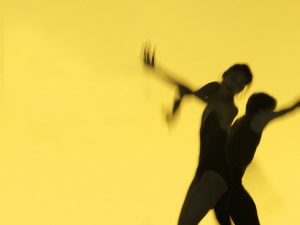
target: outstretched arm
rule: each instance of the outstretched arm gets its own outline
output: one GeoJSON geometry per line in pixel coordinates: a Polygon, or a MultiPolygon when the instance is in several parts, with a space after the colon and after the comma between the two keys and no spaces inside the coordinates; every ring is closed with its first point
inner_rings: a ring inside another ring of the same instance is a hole
{"type": "Polygon", "coordinates": [[[166,81],[171,84],[178,86],[179,96],[177,97],[181,98],[186,95],[193,95],[197,97],[205,102],[207,102],[210,95],[219,90],[220,86],[221,85],[217,82],[212,82],[207,84],[198,90],[194,91],[189,87],[176,79],[174,79],[174,76],[169,72],[157,65],[155,58],[155,48],[152,53],[150,52],[149,47],[146,46],[144,49],[143,56],[143,60],[144,64],[147,68],[151,69],[162,79],[166,81]]]}
{"type": "Polygon", "coordinates": [[[170,120],[175,117],[176,114],[179,108],[183,98],[185,94],[192,94],[198,98],[199,99],[206,103],[208,103],[210,99],[210,96],[214,94],[215,92],[219,90],[220,86],[221,85],[217,82],[212,82],[207,84],[198,90],[194,92],[189,91],[186,91],[185,87],[181,86],[179,86],[179,95],[175,100],[173,104],[173,106],[172,113],[169,115],[167,115],[167,119],[170,120]]]}
{"type": "Polygon", "coordinates": [[[161,67],[162,66],[157,65],[155,58],[155,49],[151,52],[148,45],[143,50],[143,62],[145,66],[149,69],[153,70],[154,73],[158,75],[159,78],[169,83],[178,87],[179,88],[180,96],[182,96],[188,94],[192,94],[193,92],[191,89],[191,88],[174,78],[174,75],[173,75],[168,71],[161,67]]]}
{"type": "Polygon", "coordinates": [[[278,118],[287,114],[290,112],[294,111],[295,109],[300,107],[300,100],[297,101],[297,102],[290,106],[281,110],[273,112],[273,115],[270,116],[270,121],[274,119],[278,118]]]}
{"type": "Polygon", "coordinates": [[[173,104],[172,112],[171,113],[167,115],[167,121],[169,121],[173,119],[178,111],[179,108],[181,104],[183,97],[187,95],[193,95],[197,97],[199,99],[206,103],[208,103],[209,99],[209,97],[217,91],[219,90],[220,86],[221,85],[217,82],[212,82],[205,85],[201,88],[198,90],[194,91],[189,87],[176,79],[174,79],[174,76],[169,72],[157,65],[155,57],[155,48],[151,53],[149,45],[146,45],[143,50],[143,62],[145,66],[149,69],[150,69],[158,75],[158,77],[167,82],[178,87],[178,95],[173,104]]]}
{"type": "Polygon", "coordinates": [[[300,100],[298,100],[298,101],[290,106],[287,107],[277,111],[263,111],[259,113],[254,117],[251,125],[253,129],[254,130],[260,132],[264,129],[265,126],[273,120],[281,117],[291,112],[300,107],[300,100]]]}
{"type": "Polygon", "coordinates": [[[207,103],[210,101],[210,97],[213,95],[221,88],[220,83],[216,82],[210,82],[202,87],[198,90],[192,93],[196,96],[196,97],[203,101],[207,103]]]}

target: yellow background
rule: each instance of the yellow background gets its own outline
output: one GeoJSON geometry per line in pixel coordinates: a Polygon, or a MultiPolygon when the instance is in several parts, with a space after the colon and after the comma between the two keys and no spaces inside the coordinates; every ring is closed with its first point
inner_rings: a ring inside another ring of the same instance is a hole
{"type": "MultiPolygon", "coordinates": [[[[278,98],[279,107],[291,103],[299,97],[300,57],[300,3],[295,0],[257,0],[253,1],[221,0],[204,1],[188,0],[145,1],[131,0],[75,0],[29,1],[13,0],[1,4],[0,63],[1,86],[0,97],[0,224],[11,225],[171,225],[176,223],[187,188],[193,176],[197,163],[199,148],[198,132],[203,105],[193,98],[184,102],[180,115],[170,129],[164,121],[164,112],[170,108],[176,91],[143,69],[140,59],[142,43],[148,40],[157,46],[157,61],[162,65],[196,88],[210,81],[219,80],[223,71],[236,62],[245,62],[250,65],[254,74],[254,84],[236,99],[240,113],[244,113],[244,103],[252,92],[264,90],[278,98]]],[[[247,172],[244,183],[256,202],[261,222],[266,225],[299,224],[298,204],[300,200],[299,161],[299,131],[300,117],[299,112],[273,123],[267,127],[253,163],[247,172]]],[[[209,213],[202,224],[215,224],[213,213],[209,213]]]]}

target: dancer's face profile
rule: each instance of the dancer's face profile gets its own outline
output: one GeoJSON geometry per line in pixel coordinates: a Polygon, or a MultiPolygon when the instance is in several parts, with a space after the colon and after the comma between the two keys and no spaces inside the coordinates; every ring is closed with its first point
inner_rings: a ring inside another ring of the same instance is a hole
{"type": "Polygon", "coordinates": [[[242,91],[245,87],[247,83],[247,79],[245,74],[241,72],[228,72],[224,77],[222,83],[222,85],[227,93],[232,96],[242,91]]]}

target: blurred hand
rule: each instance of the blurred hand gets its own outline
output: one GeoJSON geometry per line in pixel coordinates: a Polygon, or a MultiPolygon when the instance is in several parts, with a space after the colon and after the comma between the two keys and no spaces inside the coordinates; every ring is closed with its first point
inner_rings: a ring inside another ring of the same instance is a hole
{"type": "Polygon", "coordinates": [[[172,122],[173,118],[173,117],[172,113],[168,112],[167,114],[166,112],[166,118],[165,116],[166,120],[166,121],[168,125],[172,122]]]}
{"type": "Polygon", "coordinates": [[[146,44],[143,50],[143,59],[144,65],[148,67],[149,68],[154,69],[155,67],[155,47],[152,52],[150,49],[150,45],[148,44],[146,44]]]}
{"type": "Polygon", "coordinates": [[[172,127],[175,125],[176,115],[174,118],[173,112],[172,114],[172,110],[171,112],[169,108],[168,110],[169,107],[164,106],[162,109],[162,111],[163,117],[167,125],[169,130],[173,128],[172,127]]]}

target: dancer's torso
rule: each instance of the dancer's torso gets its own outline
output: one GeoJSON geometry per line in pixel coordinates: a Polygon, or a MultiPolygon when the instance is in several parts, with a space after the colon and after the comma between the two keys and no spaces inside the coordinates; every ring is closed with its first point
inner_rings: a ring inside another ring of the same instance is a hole
{"type": "Polygon", "coordinates": [[[254,157],[255,152],[259,143],[261,139],[261,133],[256,133],[251,129],[251,125],[252,117],[250,116],[244,116],[234,122],[228,136],[228,142],[226,151],[229,163],[231,168],[233,168],[235,172],[241,174],[236,174],[241,179],[248,165],[250,164],[254,157]]]}
{"type": "Polygon", "coordinates": [[[225,178],[227,179],[228,175],[229,168],[228,164],[226,160],[226,154],[225,149],[227,140],[227,136],[230,125],[237,112],[237,110],[232,101],[225,102],[216,100],[215,102],[208,104],[203,114],[200,131],[200,153],[199,164],[196,175],[201,176],[205,170],[212,170],[217,172],[225,178]]]}

